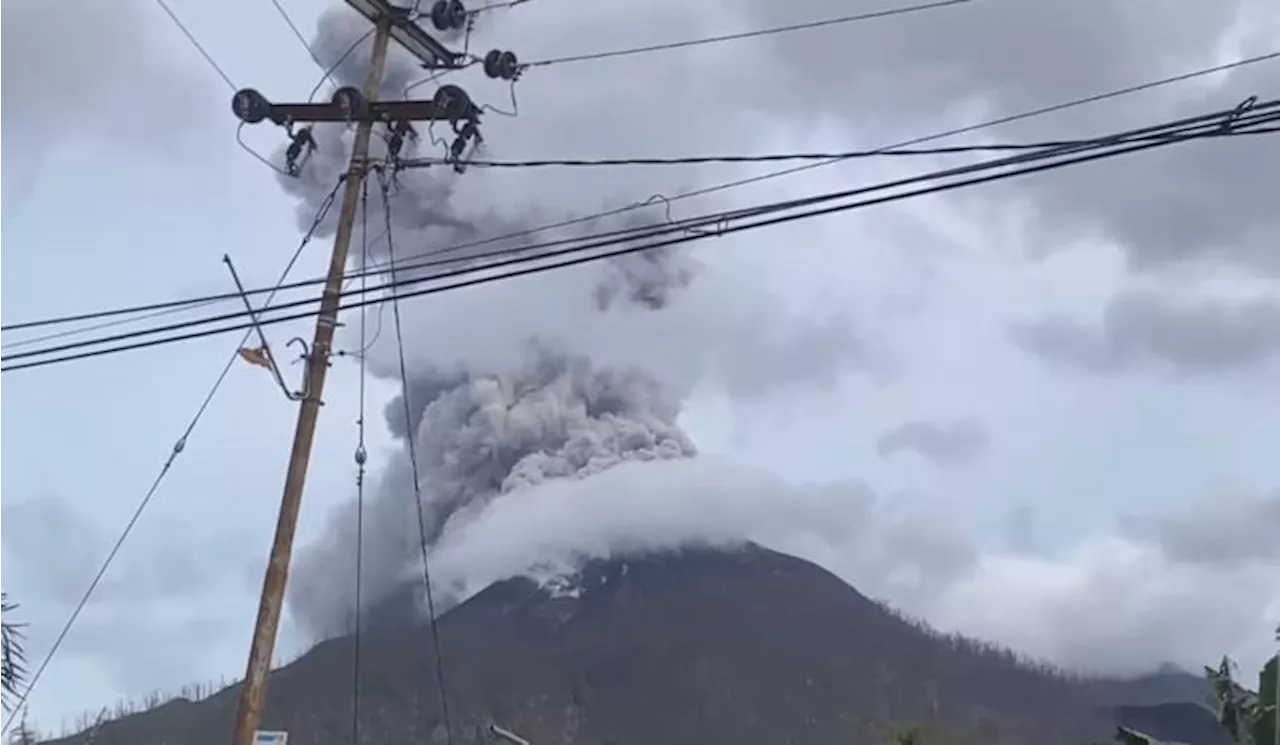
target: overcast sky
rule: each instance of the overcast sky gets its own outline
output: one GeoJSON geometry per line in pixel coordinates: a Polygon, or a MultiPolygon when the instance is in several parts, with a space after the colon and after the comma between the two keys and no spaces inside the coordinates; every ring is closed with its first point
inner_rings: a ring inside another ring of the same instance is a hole
{"type": "MultiPolygon", "coordinates": [[[[1071,667],[1133,673],[1169,660],[1192,668],[1228,652],[1253,665],[1272,650],[1270,631],[1280,619],[1280,415],[1280,261],[1275,246],[1280,145],[1269,137],[1193,143],[1000,184],[719,239],[697,249],[717,287],[796,321],[773,357],[744,341],[719,369],[691,369],[678,328],[642,355],[693,384],[680,420],[708,463],[642,474],[624,470],[506,507],[472,530],[472,545],[508,525],[533,525],[537,506],[587,505],[603,512],[573,529],[658,532],[699,519],[688,507],[702,499],[723,511],[725,539],[750,536],[816,560],[860,587],[942,627],[988,638],[1071,667]],[[670,499],[608,512],[588,495],[650,482],[670,499]]],[[[1168,0],[975,0],[927,13],[710,47],[530,70],[517,87],[520,116],[485,121],[494,158],[692,155],[873,146],[1280,48],[1280,7],[1268,0],[1175,3],[1168,0]]],[[[269,285],[296,245],[305,207],[235,141],[228,89],[154,3],[14,0],[3,8],[4,322],[231,289],[221,256],[229,252],[248,285],[269,285]]],[[[45,727],[123,697],[241,674],[296,410],[258,369],[238,365],[33,696],[30,712],[45,727]]],[[[222,337],[4,375],[3,589],[21,603],[34,660],[42,656],[236,342],[222,337]]],[[[484,42],[534,59],[803,21],[895,3],[836,0],[621,0],[609,3],[537,0],[481,20],[484,42]]],[[[472,170],[456,182],[458,205],[554,219],[765,172],[765,167],[719,165],[644,171],[472,170]]],[[[236,84],[282,99],[305,99],[320,75],[267,0],[170,3],[236,84]]],[[[1234,105],[1250,95],[1280,96],[1278,61],[984,132],[984,138],[1081,137],[1234,105]]],[[[331,373],[298,540],[312,542],[353,491],[357,373],[341,359],[331,373]]],[[[835,189],[954,162],[906,159],[832,166],[675,206],[679,214],[835,189]]],[[[505,559],[477,555],[460,535],[439,559],[460,577],[502,573],[505,559]]],[[[373,469],[383,467],[400,447],[378,416],[370,416],[373,469]]],[[[461,80],[478,100],[508,107],[506,88],[477,74],[461,80]]],[[[325,0],[285,3],[308,36],[327,7],[325,0]]],[[[283,135],[263,124],[245,136],[264,155],[277,152],[283,135]]],[[[327,261],[327,238],[303,256],[297,276],[320,275],[327,261]]],[[[279,649],[286,658],[307,647],[308,635],[287,620],[279,649]]],[[[381,412],[395,388],[376,381],[370,411],[381,412]]],[[[303,324],[273,330],[279,340],[311,333],[303,324]]],[[[733,330],[743,339],[758,331],[747,313],[733,330]]]]}

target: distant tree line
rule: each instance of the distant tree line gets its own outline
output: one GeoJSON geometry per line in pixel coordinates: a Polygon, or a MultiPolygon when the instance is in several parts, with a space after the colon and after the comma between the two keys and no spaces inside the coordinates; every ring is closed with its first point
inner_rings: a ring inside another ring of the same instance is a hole
{"type": "MultiPolygon", "coordinates": [[[[1251,691],[1236,682],[1236,664],[1225,655],[1217,666],[1204,668],[1205,676],[1211,687],[1210,706],[1235,745],[1280,745],[1280,734],[1277,730],[1280,708],[1280,653],[1267,661],[1259,673],[1257,691],[1251,691]]],[[[12,713],[26,680],[28,671],[25,650],[25,624],[13,621],[12,613],[19,607],[4,593],[0,593],[0,625],[2,632],[0,655],[0,682],[4,712],[12,713]]],[[[948,635],[943,637],[958,647],[982,654],[1015,657],[1017,663],[1051,679],[1056,678],[1066,683],[1071,678],[1055,668],[1026,659],[1001,648],[961,637],[948,635]]],[[[950,734],[932,727],[912,726],[897,730],[890,737],[890,745],[973,745],[970,741],[957,739],[950,734]]],[[[40,738],[32,728],[27,726],[25,710],[10,733],[7,745],[36,745],[40,738]]],[[[1156,740],[1133,730],[1119,728],[1114,739],[1123,745],[1160,745],[1156,740]]],[[[109,711],[104,708],[86,730],[86,734],[94,735],[106,720],[109,711]]],[[[198,701],[213,692],[213,687],[201,691],[195,688],[188,697],[198,701]]],[[[936,637],[940,636],[917,619],[913,624],[936,637]]],[[[158,696],[147,704],[159,705],[164,697],[158,696]]],[[[1275,629],[1275,640],[1280,643],[1280,625],[1275,629]]]]}

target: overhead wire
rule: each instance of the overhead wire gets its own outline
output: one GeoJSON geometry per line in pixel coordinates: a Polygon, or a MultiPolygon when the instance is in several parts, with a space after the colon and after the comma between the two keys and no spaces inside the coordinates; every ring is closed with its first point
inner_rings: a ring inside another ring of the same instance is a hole
{"type": "Polygon", "coordinates": [[[236,91],[237,87],[230,77],[198,40],[185,24],[178,17],[165,0],[155,0],[165,13],[191,44],[232,91],[236,91]]]}
{"type": "MultiPolygon", "coordinates": [[[[646,226],[602,233],[554,243],[571,244],[567,248],[530,254],[530,248],[543,248],[548,245],[521,248],[508,252],[525,256],[504,261],[481,263],[406,281],[398,284],[415,284],[489,270],[512,264],[539,260],[618,243],[623,240],[657,237],[665,233],[714,228],[728,221],[811,203],[906,186],[921,182],[956,176],[1051,157],[1082,148],[1078,147],[1043,153],[1027,153],[996,160],[962,166],[832,194],[715,213],[709,216],[654,226],[646,226]],[[594,245],[581,242],[603,238],[594,245]]],[[[239,319],[243,314],[227,314],[190,322],[70,344],[12,355],[8,359],[22,359],[111,342],[128,340],[140,336],[184,329],[215,322],[239,319]]],[[[1225,135],[1221,117],[1233,114],[1235,110],[1182,120],[1179,125],[1200,122],[1199,131],[1172,133],[1171,137],[1146,144],[1162,144],[1196,138],[1221,136],[1225,135]]],[[[197,332],[150,342],[143,342],[85,354],[90,356],[202,336],[205,332],[197,332]]],[[[1264,113],[1235,118],[1237,126],[1256,126],[1273,123],[1280,113],[1264,113]]],[[[1145,134],[1156,128],[1150,127],[1101,140],[1091,149],[1116,144],[1123,135],[1135,133],[1145,134]]],[[[271,311],[276,312],[317,303],[317,298],[276,305],[271,311]]],[[[260,321],[264,324],[314,316],[313,310],[260,321]]],[[[11,364],[0,371],[38,366],[49,361],[11,364]]],[[[1261,106],[1266,109],[1280,108],[1280,102],[1269,102],[1261,106]]],[[[220,330],[227,331],[243,327],[234,325],[220,330]]]]}
{"type": "MultiPolygon", "coordinates": [[[[239,350],[249,339],[253,330],[249,330],[225,363],[198,407],[172,448],[157,475],[143,495],[117,539],[41,661],[13,709],[13,713],[0,729],[0,733],[7,732],[17,718],[16,714],[28,700],[48,666],[57,653],[136,525],[151,502],[179,456],[184,452],[188,441],[209,408],[239,356],[239,350]]],[[[294,266],[333,203],[338,186],[323,203],[310,228],[304,236],[280,276],[282,283],[294,266]]],[[[265,310],[272,298],[268,296],[264,304],[265,310]]],[[[339,185],[346,179],[338,179],[339,185]]]]}
{"type": "Polygon", "coordinates": [[[507,0],[500,2],[495,2],[466,10],[468,14],[475,15],[496,10],[513,8],[531,1],[532,0],[507,0]]]}
{"type": "MultiPolygon", "coordinates": [[[[1175,84],[1248,66],[1280,59],[1280,50],[1245,57],[1217,65],[1204,67],[1154,80],[1084,96],[1050,105],[1027,110],[900,141],[884,146],[881,151],[913,146],[1042,116],[1175,84]]],[[[468,249],[624,214],[649,206],[654,202],[651,198],[621,207],[547,224],[533,228],[431,250],[417,255],[423,257],[459,252],[468,249]]],[[[669,197],[662,195],[661,200],[667,204],[696,197],[703,196],[844,162],[849,159],[841,157],[787,168],[682,192],[669,197]]]]}
{"type": "MultiPolygon", "coordinates": [[[[660,51],[666,51],[759,37],[859,22],[939,9],[972,2],[974,0],[934,0],[932,2],[841,16],[766,28],[761,28],[715,36],[707,36],[660,44],[630,47],[538,60],[518,65],[518,70],[546,67],[553,65],[608,59],[660,51]]],[[[520,103],[516,96],[516,79],[512,79],[508,92],[511,109],[501,109],[491,104],[481,106],[482,111],[514,118],[520,114],[520,103]]],[[[496,3],[472,10],[467,14],[474,18],[476,14],[500,8],[514,8],[528,0],[514,0],[507,3],[496,3]]],[[[404,96],[415,87],[439,79],[433,71],[428,77],[409,84],[404,90],[404,96]]],[[[483,59],[472,55],[459,69],[482,63],[483,59]]],[[[466,41],[470,43],[471,27],[468,23],[466,41]]]]}
{"type": "MultiPolygon", "coordinates": [[[[157,302],[117,308],[58,316],[0,326],[0,332],[9,332],[48,326],[53,326],[125,315],[134,315],[134,317],[70,330],[6,343],[7,347],[22,347],[40,341],[64,337],[194,309],[224,302],[237,301],[242,298],[303,288],[320,284],[323,280],[308,279],[265,287],[246,289],[243,293],[231,291],[190,298],[157,302]]],[[[344,277],[344,286],[365,275],[365,272],[353,272],[344,277]]],[[[367,274],[380,274],[384,269],[368,270],[367,274]]],[[[334,198],[330,194],[326,199],[334,198]]]]}
{"type": "MultiPolygon", "coordinates": [[[[611,166],[759,162],[888,156],[910,156],[1031,150],[1075,144],[1085,144],[1090,140],[1061,140],[1030,143],[1000,143],[931,148],[909,148],[847,151],[835,153],[809,152],[739,155],[699,156],[668,158],[566,159],[552,159],[513,161],[471,160],[468,164],[482,167],[511,168],[554,166],[611,166]]],[[[5,332],[98,319],[119,315],[148,314],[133,318],[7,343],[12,347],[28,346],[33,343],[132,322],[240,298],[239,292],[226,292],[197,297],[130,306],[1,325],[0,330],[5,332]]],[[[400,161],[399,168],[420,168],[444,163],[442,159],[419,158],[400,161]]],[[[376,273],[384,273],[386,265],[372,264],[346,276],[348,282],[364,275],[364,269],[376,273]]],[[[296,289],[322,283],[323,277],[286,284],[279,289],[296,289]]],[[[246,295],[262,294],[274,288],[246,289],[246,295]]]]}
{"type": "MultiPolygon", "coordinates": [[[[512,253],[527,254],[506,260],[475,265],[403,281],[398,280],[377,289],[414,285],[548,259],[672,233],[692,233],[671,241],[650,243],[605,254],[444,285],[398,295],[403,298],[424,295],[552,269],[716,235],[739,231],[743,226],[725,227],[728,222],[892,189],[1064,156],[1101,150],[1104,157],[1196,139],[1224,136],[1226,123],[1239,128],[1271,125],[1280,120],[1280,100],[1257,104],[1255,112],[1243,115],[1236,109],[1193,117],[1177,122],[1117,134],[1090,145],[1021,154],[852,189],[717,213],[671,223],[617,232],[626,236],[605,238],[593,244],[588,241],[611,233],[577,238],[570,247],[530,254],[527,246],[512,253]],[[1130,138],[1177,125],[1183,130],[1169,132],[1167,137],[1151,141],[1134,141],[1130,138]],[[1128,145],[1127,149],[1115,150],[1119,145],[1128,145]]],[[[23,369],[180,341],[235,330],[244,326],[231,326],[89,351],[61,357],[0,366],[0,371],[23,369]]],[[[901,193],[844,206],[851,209],[992,180],[988,178],[958,182],[926,190],[901,193]]],[[[1034,169],[997,174],[994,178],[1003,178],[1098,159],[1092,157],[1054,163],[1034,169]]],[[[279,323],[315,315],[315,310],[258,320],[261,324],[279,323]]],[[[276,306],[273,312],[315,303],[317,299],[276,306]]],[[[52,349],[20,355],[24,357],[61,351],[52,349]]],[[[106,338],[75,346],[107,343],[106,338]]],[[[186,324],[169,330],[179,330],[201,324],[186,324]]],[[[348,303],[339,307],[347,310],[360,305],[348,303]]],[[[757,228],[777,221],[751,225],[757,228]]]]}
{"type": "MultiPolygon", "coordinates": [[[[858,158],[903,154],[918,145],[978,131],[1175,84],[1227,71],[1280,59],[1280,50],[1277,50],[1111,90],[1007,115],[904,140],[873,149],[832,154],[832,158],[713,185],[659,198],[668,204],[823,167],[858,158]]],[[[459,253],[466,250],[499,243],[632,212],[652,205],[656,201],[652,198],[616,208],[535,227],[412,254],[409,258],[425,258],[459,253]]],[[[100,318],[111,315],[141,312],[214,299],[237,298],[237,294],[223,294],[120,308],[0,326],[0,332],[100,318]]],[[[285,285],[280,289],[291,289],[324,283],[323,276],[285,285]]],[[[374,263],[365,270],[379,272],[386,270],[386,263],[374,263]]],[[[266,289],[250,289],[246,294],[252,295],[270,291],[266,289]]]]}
{"type": "MultiPolygon", "coordinates": [[[[131,317],[102,322],[59,332],[48,333],[4,344],[1,348],[19,348],[45,341],[68,337],[142,321],[206,307],[223,302],[232,298],[215,298],[211,299],[200,299],[164,307],[158,310],[144,313],[131,317]]],[[[89,314],[89,319],[105,316],[89,314]]],[[[107,315],[116,315],[114,312],[107,315]]]]}
{"type": "MultiPolygon", "coordinates": [[[[1280,50],[1240,58],[1226,63],[1200,68],[1124,87],[1096,93],[1046,106],[1031,109],[888,144],[876,152],[909,147],[1008,124],[1163,87],[1248,66],[1280,59],[1280,50]]],[[[660,195],[619,207],[522,230],[430,250],[417,254],[415,259],[456,253],[469,249],[625,214],[650,206],[658,197],[669,206],[674,202],[707,195],[844,162],[849,159],[842,157],[778,170],[686,191],[669,197],[660,195]]]]}
{"type": "Polygon", "coordinates": [[[286,177],[291,177],[287,171],[274,163],[268,158],[257,151],[244,141],[243,136],[243,130],[248,125],[244,122],[240,122],[236,129],[235,138],[239,147],[262,164],[279,175],[286,177]]]}
{"type": "Polygon", "coordinates": [[[520,64],[520,68],[530,68],[597,60],[679,49],[820,28],[879,19],[913,13],[940,9],[972,2],[974,0],[937,0],[937,1],[817,20],[813,21],[672,42],[550,58],[520,64]]]}
{"type": "MultiPolygon", "coordinates": [[[[1055,140],[1021,143],[997,143],[920,148],[864,149],[830,152],[799,152],[694,156],[594,158],[554,158],[511,160],[472,159],[467,161],[467,167],[498,168],[583,167],[658,166],[780,162],[798,160],[822,160],[898,156],[930,156],[990,152],[1013,152],[1082,145],[1096,140],[1055,140]]],[[[448,164],[443,158],[415,158],[400,161],[399,167],[403,169],[415,169],[448,164]]]]}
{"type": "MultiPolygon", "coordinates": [[[[1251,132],[1243,126],[1259,127],[1262,133],[1271,133],[1266,126],[1280,116],[1280,100],[1255,105],[1248,115],[1240,115],[1239,107],[1183,119],[1070,145],[959,166],[840,193],[846,195],[901,187],[921,181],[960,175],[1047,157],[1075,150],[1098,147],[1116,142],[1118,137],[1127,142],[1161,142],[1186,139],[1186,133],[1176,131],[1180,127],[1198,126],[1195,137],[1222,137],[1242,135],[1251,132]]],[[[492,252],[485,257],[518,254],[560,245],[570,247],[552,251],[544,251],[521,260],[545,258],[583,249],[583,240],[652,237],[664,232],[683,231],[756,214],[761,207],[716,212],[713,219],[702,218],[652,226],[636,226],[592,235],[492,252]]],[[[206,317],[202,319],[49,347],[39,350],[8,355],[7,359],[23,359],[95,345],[128,340],[143,335],[156,334],[225,321],[234,321],[244,316],[244,311],[206,317]]],[[[479,271],[483,271],[502,266],[502,262],[480,263],[412,280],[417,283],[479,271]]],[[[279,304],[272,309],[276,312],[317,303],[316,297],[279,304]]],[[[353,291],[347,290],[339,293],[339,297],[349,297],[353,291]]],[[[781,203],[783,208],[795,205],[794,201],[781,203]]],[[[763,209],[780,209],[775,205],[763,209]]]]}
{"type": "MultiPolygon", "coordinates": [[[[377,28],[371,28],[351,43],[345,51],[327,68],[325,68],[322,76],[310,93],[307,100],[311,102],[319,92],[326,81],[332,81],[332,75],[362,43],[369,39],[374,33],[377,28]]],[[[316,64],[320,64],[318,60],[316,64]]]]}
{"type": "Polygon", "coordinates": [[[419,470],[416,454],[416,435],[414,431],[411,403],[398,290],[395,286],[397,269],[395,256],[389,191],[384,174],[379,172],[379,184],[381,189],[392,286],[390,290],[394,329],[398,353],[398,365],[402,388],[403,413],[406,425],[406,441],[413,483],[414,499],[420,543],[423,580],[435,661],[436,679],[439,691],[442,718],[445,728],[447,745],[453,745],[453,729],[449,706],[442,648],[429,566],[428,546],[419,470]]]}
{"type": "MultiPolygon", "coordinates": [[[[323,69],[324,66],[316,55],[307,39],[293,20],[281,1],[282,0],[270,0],[278,13],[307,53],[311,60],[319,67],[323,69]]],[[[326,70],[321,81],[321,86],[325,80],[331,80],[332,70],[326,70]]]]}
{"type": "MultiPolygon", "coordinates": [[[[632,247],[541,266],[471,279],[400,294],[404,298],[428,295],[577,265],[617,256],[691,242],[702,238],[717,237],[742,230],[744,226],[729,226],[700,229],[688,224],[684,229],[688,234],[674,239],[642,244],[632,247]]],[[[243,329],[245,324],[192,332],[164,338],[77,353],[61,357],[42,359],[13,364],[0,368],[0,372],[27,369],[184,341],[243,329]]],[[[1007,173],[999,176],[977,179],[863,201],[830,210],[825,210],[799,215],[805,217],[854,209],[991,181],[1095,159],[1082,157],[1068,162],[1007,173]]],[[[265,320],[259,324],[270,324],[314,317],[315,311],[304,311],[265,320]]],[[[529,263],[547,257],[536,256],[503,262],[501,266],[529,263]]],[[[602,244],[567,249],[556,254],[581,253],[590,248],[600,248],[602,244]]],[[[340,311],[384,301],[369,300],[341,306],[340,311]]],[[[1167,143],[1148,143],[1115,153],[1127,152],[1167,143]]],[[[745,227],[759,227],[784,221],[772,220],[749,225],[745,227]]],[[[466,270],[450,274],[465,274],[494,267],[480,267],[475,270],[466,270]]],[[[613,240],[607,243],[615,245],[625,242],[613,240]]],[[[717,221],[727,221],[728,217],[716,217],[717,221]]],[[[435,279],[429,277],[414,283],[435,279]]],[[[741,215],[733,217],[749,217],[754,215],[741,215]]]]}
{"type": "MultiPolygon", "coordinates": [[[[179,456],[185,451],[186,444],[212,403],[238,357],[239,345],[220,371],[192,417],[175,443],[157,475],[141,499],[93,578],[24,688],[9,717],[0,728],[0,733],[7,732],[18,718],[16,713],[24,706],[95,592],[121,549],[154,497],[179,456]]],[[[200,42],[165,0],[156,0],[156,2],[191,45],[232,92],[237,90],[237,86],[226,71],[200,42]]],[[[294,265],[322,217],[317,217],[316,223],[305,237],[281,276],[281,283],[294,265]]],[[[205,306],[216,301],[199,301],[161,310],[152,316],[205,306]]],[[[17,346],[68,335],[64,332],[21,342],[17,346]]],[[[119,323],[112,322],[88,329],[78,329],[78,334],[119,323]]],[[[324,211],[332,202],[331,198],[325,204],[324,211]]],[[[247,332],[241,346],[250,337],[247,332]]],[[[128,319],[135,322],[148,318],[128,319]]]]}
{"type": "MultiPolygon", "coordinates": [[[[234,354],[223,367],[180,436],[176,441],[158,473],[141,499],[88,586],[83,593],[38,666],[13,709],[14,713],[21,710],[82,613],[127,539],[156,494],[178,457],[184,452],[188,440],[201,420],[229,373],[236,359],[234,354]]],[[[7,732],[18,717],[15,713],[5,723],[0,733],[7,732]]]]}
{"type": "MultiPolygon", "coordinates": [[[[280,0],[270,0],[293,34],[302,45],[310,58],[317,66],[322,68],[322,75],[309,95],[307,101],[311,103],[327,81],[336,86],[332,76],[335,71],[360,44],[373,35],[375,29],[370,29],[356,39],[340,57],[326,69],[280,0]]],[[[241,148],[261,163],[282,176],[291,177],[290,173],[277,165],[250,146],[243,140],[243,130],[247,123],[241,122],[236,129],[236,141],[241,148]]]]}
{"type": "MultiPolygon", "coordinates": [[[[364,516],[364,485],[366,473],[367,453],[365,437],[366,395],[367,373],[366,364],[367,308],[363,305],[360,310],[360,338],[358,403],[357,434],[358,439],[354,459],[357,466],[356,491],[355,581],[352,700],[352,745],[360,745],[360,694],[362,619],[363,522],[364,516]]],[[[363,178],[361,198],[361,227],[362,261],[367,262],[369,246],[367,208],[368,180],[363,178]]],[[[367,299],[367,278],[362,277],[360,282],[361,298],[367,299]]]]}

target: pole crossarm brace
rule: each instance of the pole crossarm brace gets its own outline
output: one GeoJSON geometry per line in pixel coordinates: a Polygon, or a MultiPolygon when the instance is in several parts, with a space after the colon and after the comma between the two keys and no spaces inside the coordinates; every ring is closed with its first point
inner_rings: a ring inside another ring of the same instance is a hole
{"type": "Polygon", "coordinates": [[[349,5],[371,22],[376,24],[382,17],[389,17],[391,22],[390,33],[391,38],[416,57],[427,69],[446,69],[457,68],[466,64],[467,56],[450,50],[420,27],[415,21],[415,13],[413,8],[393,5],[385,0],[346,0],[349,5]]]}

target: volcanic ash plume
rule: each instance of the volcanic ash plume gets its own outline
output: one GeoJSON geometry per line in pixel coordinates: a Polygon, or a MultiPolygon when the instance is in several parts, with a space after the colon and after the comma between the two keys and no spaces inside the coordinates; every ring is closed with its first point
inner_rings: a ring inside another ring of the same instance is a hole
{"type": "MultiPolygon", "coordinates": [[[[498,373],[473,372],[446,374],[423,369],[413,373],[407,391],[387,404],[388,427],[407,444],[407,433],[412,426],[422,495],[421,533],[413,499],[412,472],[405,447],[388,466],[365,510],[364,596],[366,605],[397,617],[370,619],[372,623],[398,623],[422,609],[414,602],[392,599],[398,593],[419,591],[422,537],[433,546],[453,521],[464,523],[494,500],[553,479],[582,479],[622,463],[664,460],[694,456],[696,448],[675,421],[680,407],[656,380],[638,369],[598,369],[587,359],[530,342],[522,367],[498,373]],[[405,402],[413,422],[405,422],[405,402]]],[[[343,632],[353,606],[355,525],[351,504],[336,514],[325,540],[303,555],[293,584],[292,611],[315,634],[343,632]]]]}
{"type": "MultiPolygon", "coordinates": [[[[499,500],[520,499],[521,492],[551,481],[579,481],[620,465],[690,458],[696,449],[677,423],[682,402],[710,369],[725,389],[759,392],[772,380],[830,376],[832,365],[845,362],[854,346],[844,327],[797,328],[787,324],[786,315],[731,281],[717,285],[683,249],[664,249],[402,302],[408,380],[386,410],[387,425],[401,445],[378,476],[365,505],[362,586],[366,624],[397,623],[421,616],[423,536],[429,550],[499,500]],[[410,431],[419,477],[421,532],[408,445],[410,431]]],[[[504,193],[502,174],[476,170],[461,177],[487,187],[474,190],[471,204],[456,194],[457,177],[447,168],[403,171],[388,196],[396,259],[422,255],[431,249],[564,220],[579,204],[547,204],[547,200],[571,201],[552,188],[533,195],[504,193]],[[495,205],[521,203],[536,219],[495,213],[495,205]]],[[[354,605],[356,506],[351,501],[333,514],[325,533],[301,555],[289,589],[292,614],[315,637],[347,632],[354,605]]],[[[347,134],[341,126],[316,129],[319,147],[301,178],[282,181],[310,219],[345,166],[347,134]]],[[[365,29],[353,14],[335,12],[323,17],[316,51],[321,60],[338,58],[365,29]]],[[[383,331],[368,355],[371,374],[401,384],[399,362],[389,311],[384,311],[383,331]]],[[[631,214],[526,239],[553,240],[638,225],[631,214]]],[[[367,63],[367,51],[336,71],[339,84],[357,84],[367,63]]],[[[375,184],[369,194],[369,232],[382,227],[383,194],[375,184]]],[[[393,59],[385,94],[397,97],[411,74],[393,59]]],[[[390,258],[386,243],[370,245],[372,261],[390,258]]],[[[438,587],[445,600],[460,601],[461,588],[438,587]]],[[[418,152],[432,146],[425,136],[407,148],[418,152]]]]}
{"type": "MultiPolygon", "coordinates": [[[[418,459],[423,485],[431,494],[427,539],[433,543],[446,522],[456,511],[480,508],[491,498],[555,478],[581,478],[626,461],[644,461],[691,456],[695,449],[676,424],[677,404],[665,399],[661,386],[640,371],[595,370],[586,358],[573,358],[532,347],[527,365],[521,370],[495,375],[469,375],[465,381],[426,403],[417,426],[418,459]]],[[[402,419],[403,398],[389,406],[389,419],[402,419]]],[[[421,405],[410,398],[410,412],[421,405]]]]}

